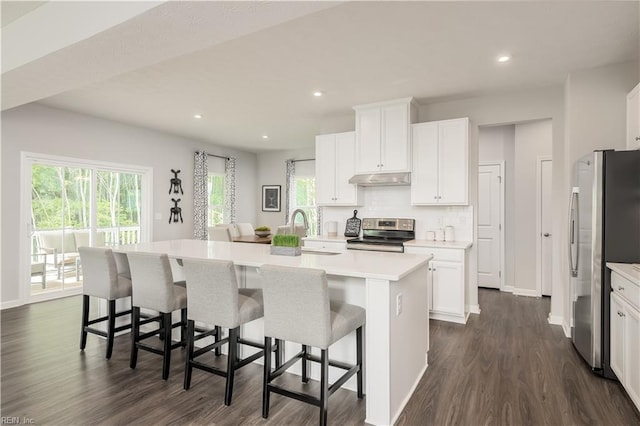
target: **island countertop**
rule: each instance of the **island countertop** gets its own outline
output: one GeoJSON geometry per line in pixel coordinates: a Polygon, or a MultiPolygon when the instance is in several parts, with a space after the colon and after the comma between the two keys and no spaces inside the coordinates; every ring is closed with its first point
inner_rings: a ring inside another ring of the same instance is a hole
{"type": "Polygon", "coordinates": [[[427,263],[432,257],[428,255],[351,250],[343,253],[333,254],[318,251],[305,253],[299,256],[292,256],[270,255],[270,245],[200,240],[183,239],[128,245],[119,245],[112,247],[113,251],[122,253],[133,252],[159,252],[166,253],[170,258],[181,259],[209,259],[230,260],[240,266],[260,267],[265,264],[272,264],[284,266],[313,268],[325,270],[327,274],[340,276],[398,281],[427,263]]]}

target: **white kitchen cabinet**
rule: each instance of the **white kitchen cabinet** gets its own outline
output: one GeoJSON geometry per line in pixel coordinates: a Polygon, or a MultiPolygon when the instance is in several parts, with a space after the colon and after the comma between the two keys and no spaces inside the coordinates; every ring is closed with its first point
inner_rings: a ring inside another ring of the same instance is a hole
{"type": "Polygon", "coordinates": [[[413,205],[468,205],[468,184],[469,178],[468,157],[469,124],[468,117],[450,120],[413,124],[412,129],[412,170],[411,201],[413,205]]]}
{"type": "Polygon", "coordinates": [[[355,173],[355,132],[350,132],[343,133],[322,135],[316,137],[316,204],[320,206],[355,206],[362,205],[362,195],[357,185],[349,184],[349,180],[355,173]]]}
{"type": "Polygon", "coordinates": [[[428,290],[429,294],[430,319],[440,320],[465,324],[468,317],[468,311],[465,304],[466,278],[466,251],[462,249],[450,249],[423,247],[405,246],[405,253],[433,255],[428,270],[431,275],[431,286],[428,290]]]}
{"type": "Polygon", "coordinates": [[[406,172],[410,171],[410,124],[416,120],[417,110],[413,105],[412,98],[353,107],[356,113],[356,173],[373,173],[406,172]]]}
{"type": "Polygon", "coordinates": [[[611,276],[612,286],[610,305],[610,349],[611,367],[637,408],[640,409],[640,359],[638,355],[640,351],[640,287],[636,284],[614,271],[611,276]]]}
{"type": "Polygon", "coordinates": [[[631,90],[627,96],[627,130],[626,134],[627,140],[627,149],[631,150],[634,149],[640,149],[640,83],[631,90]]]}

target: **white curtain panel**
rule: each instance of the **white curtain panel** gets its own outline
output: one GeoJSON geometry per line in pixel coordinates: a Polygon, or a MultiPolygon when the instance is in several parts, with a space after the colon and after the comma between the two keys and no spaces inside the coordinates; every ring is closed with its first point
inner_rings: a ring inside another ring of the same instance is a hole
{"type": "Polygon", "coordinates": [[[208,156],[206,152],[196,152],[194,156],[194,206],[193,210],[194,236],[195,239],[206,240],[208,237],[208,217],[208,190],[207,186],[208,182],[208,156]]]}

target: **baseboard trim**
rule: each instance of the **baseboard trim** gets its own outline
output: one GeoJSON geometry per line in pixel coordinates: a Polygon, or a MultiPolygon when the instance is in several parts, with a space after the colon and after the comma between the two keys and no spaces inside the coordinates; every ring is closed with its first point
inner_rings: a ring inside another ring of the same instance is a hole
{"type": "Polygon", "coordinates": [[[562,316],[559,316],[551,315],[551,313],[549,313],[548,318],[548,323],[552,325],[558,325],[563,326],[564,322],[562,316]]]}
{"type": "Polygon", "coordinates": [[[508,292],[513,293],[514,291],[514,287],[512,286],[504,286],[501,290],[501,291],[506,292],[508,292]]]}
{"type": "Polygon", "coordinates": [[[564,333],[567,338],[571,338],[571,328],[566,322],[562,321],[562,325],[564,332],[564,333]]]}
{"type": "Polygon", "coordinates": [[[469,313],[474,314],[480,314],[481,312],[481,310],[478,303],[474,305],[469,305],[467,306],[468,310],[469,313]]]}
{"type": "Polygon", "coordinates": [[[3,302],[0,305],[0,310],[3,310],[22,306],[25,304],[20,300],[13,300],[9,301],[3,302]]]}
{"type": "Polygon", "coordinates": [[[468,312],[465,316],[460,316],[455,314],[443,313],[431,311],[428,317],[433,320],[437,320],[456,323],[461,324],[466,324],[468,316],[468,312]]]}
{"type": "Polygon", "coordinates": [[[540,297],[536,290],[514,288],[513,290],[513,294],[517,296],[536,297],[540,297]]]}

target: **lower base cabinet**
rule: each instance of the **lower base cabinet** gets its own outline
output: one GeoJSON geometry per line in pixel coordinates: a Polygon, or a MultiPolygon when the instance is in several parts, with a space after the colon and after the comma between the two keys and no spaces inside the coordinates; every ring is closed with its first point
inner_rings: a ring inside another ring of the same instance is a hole
{"type": "Polygon", "coordinates": [[[624,294],[624,289],[630,290],[634,284],[627,280],[623,285],[616,285],[616,282],[623,282],[624,278],[612,272],[612,290],[610,302],[610,346],[611,368],[617,376],[629,396],[640,411],[640,309],[629,301],[624,294]]]}
{"type": "Polygon", "coordinates": [[[434,256],[429,266],[429,271],[431,275],[429,295],[430,318],[433,319],[465,324],[468,317],[465,307],[466,271],[466,251],[462,249],[446,249],[422,247],[405,247],[405,253],[424,254],[434,256]]]}

